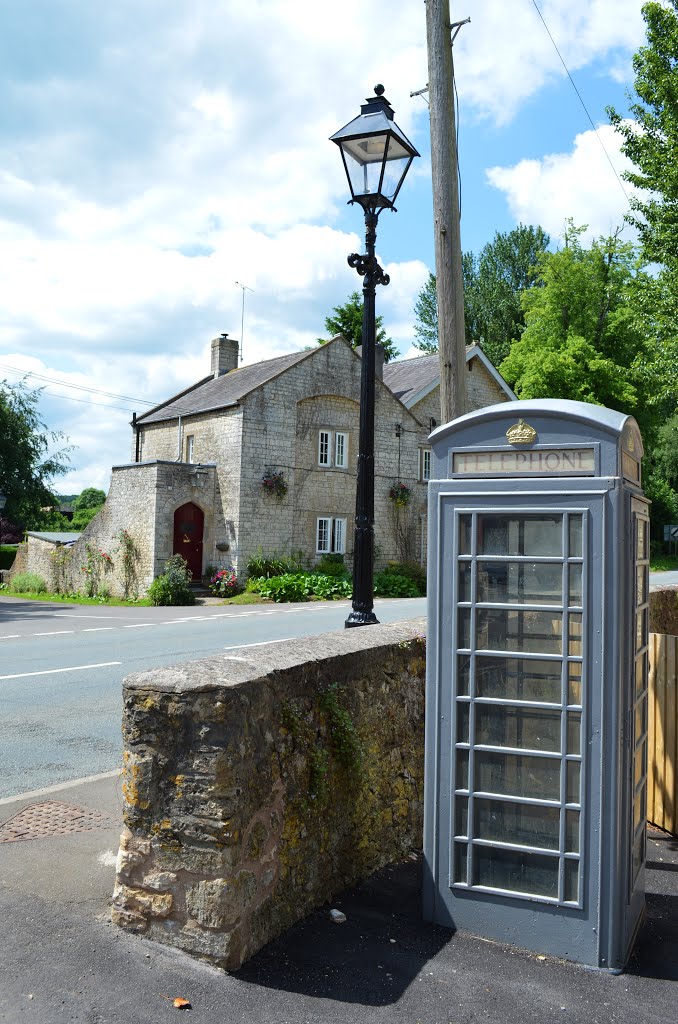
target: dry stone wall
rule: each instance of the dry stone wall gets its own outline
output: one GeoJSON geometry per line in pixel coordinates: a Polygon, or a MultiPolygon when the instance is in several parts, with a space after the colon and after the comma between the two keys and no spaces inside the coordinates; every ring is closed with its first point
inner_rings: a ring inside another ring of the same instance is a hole
{"type": "Polygon", "coordinates": [[[420,845],[422,830],[425,655],[422,620],[326,634],[320,639],[292,641],[129,677],[124,683],[124,831],[121,840],[112,913],[114,923],[199,956],[223,968],[234,969],[276,935],[342,889],[420,845]]]}

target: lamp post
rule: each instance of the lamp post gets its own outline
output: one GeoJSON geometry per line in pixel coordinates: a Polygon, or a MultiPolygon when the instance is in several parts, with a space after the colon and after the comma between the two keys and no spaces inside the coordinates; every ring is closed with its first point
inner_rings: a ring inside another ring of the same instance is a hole
{"type": "Polygon", "coordinates": [[[376,85],[374,96],[366,99],[360,114],[330,138],[340,147],[351,195],[350,203],[356,202],[363,207],[365,223],[365,254],[352,253],[347,261],[363,279],[362,357],[358,467],[357,473],[352,610],[345,624],[346,628],[378,623],[373,610],[374,440],[375,376],[375,293],[377,284],[388,285],[389,279],[375,257],[377,220],[383,209],[395,210],[394,204],[413,158],[420,155],[393,119],[393,110],[384,95],[384,86],[376,85]]]}

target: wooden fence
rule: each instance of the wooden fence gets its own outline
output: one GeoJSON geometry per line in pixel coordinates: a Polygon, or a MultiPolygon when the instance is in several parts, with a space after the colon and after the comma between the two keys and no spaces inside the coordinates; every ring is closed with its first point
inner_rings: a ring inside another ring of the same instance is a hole
{"type": "Polygon", "coordinates": [[[671,833],[678,834],[678,713],[677,690],[678,662],[678,637],[650,632],[649,643],[649,666],[648,725],[649,738],[648,755],[648,800],[647,817],[650,822],[671,833]]]}

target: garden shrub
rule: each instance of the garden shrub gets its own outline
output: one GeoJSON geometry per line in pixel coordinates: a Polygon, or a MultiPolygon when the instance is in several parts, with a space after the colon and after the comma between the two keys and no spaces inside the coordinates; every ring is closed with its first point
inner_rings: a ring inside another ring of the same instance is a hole
{"type": "Polygon", "coordinates": [[[165,563],[165,573],[155,578],[148,589],[148,595],[154,606],[170,606],[191,605],[195,604],[195,595],[190,588],[191,574],[185,559],[179,555],[174,555],[165,563]]]}
{"type": "Polygon", "coordinates": [[[328,553],[323,555],[315,567],[314,572],[327,576],[343,577],[348,578],[348,575],[344,561],[344,555],[336,553],[328,553]]]}
{"type": "Polygon", "coordinates": [[[216,570],[211,576],[209,584],[209,588],[215,596],[224,597],[229,597],[239,593],[240,589],[236,569],[231,565],[216,570]]]}
{"type": "Polygon", "coordinates": [[[395,573],[382,572],[375,574],[374,580],[374,591],[375,595],[394,598],[419,597],[420,595],[419,589],[412,579],[395,573]]]}
{"type": "Polygon", "coordinates": [[[270,555],[264,555],[260,549],[256,554],[250,557],[246,566],[248,578],[273,577],[288,574],[295,574],[300,572],[304,569],[301,553],[289,556],[279,556],[275,552],[270,555]]]}
{"type": "Polygon", "coordinates": [[[407,562],[401,563],[393,562],[389,562],[382,572],[387,575],[395,575],[408,578],[414,582],[418,589],[420,595],[425,597],[427,590],[427,574],[425,568],[415,562],[407,562]]]}
{"type": "Polygon", "coordinates": [[[253,578],[248,581],[246,589],[278,602],[304,602],[313,596],[325,599],[350,597],[352,593],[352,585],[350,580],[316,573],[301,572],[303,573],[289,573],[278,576],[253,578]]]}
{"type": "Polygon", "coordinates": [[[15,574],[10,581],[9,589],[16,593],[42,593],[47,592],[47,585],[45,579],[37,573],[28,571],[15,574]]]}

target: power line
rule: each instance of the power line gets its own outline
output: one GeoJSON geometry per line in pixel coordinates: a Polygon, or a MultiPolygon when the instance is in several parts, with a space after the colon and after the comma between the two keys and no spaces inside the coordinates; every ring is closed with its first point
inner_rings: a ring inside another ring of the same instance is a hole
{"type": "Polygon", "coordinates": [[[599,143],[624,195],[627,202],[630,206],[630,199],[625,189],[622,181],[611,159],[581,95],[563,58],[551,32],[537,3],[536,0],[532,0],[533,5],[538,14],[576,94],[584,110],[599,143]]]}
{"type": "MultiPolygon", "coordinates": [[[[138,404],[144,404],[152,406],[158,403],[105,391],[82,385],[76,385],[35,372],[0,364],[0,370],[7,371],[23,377],[32,377],[53,384],[89,393],[100,395],[111,398],[128,401],[138,404]]],[[[92,404],[105,404],[103,403],[89,403],[92,404]]]]}

